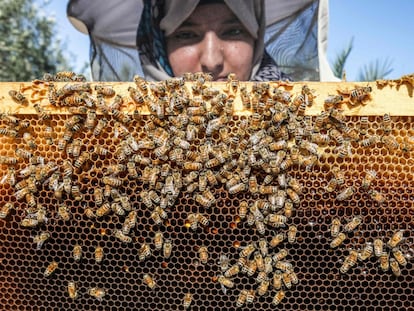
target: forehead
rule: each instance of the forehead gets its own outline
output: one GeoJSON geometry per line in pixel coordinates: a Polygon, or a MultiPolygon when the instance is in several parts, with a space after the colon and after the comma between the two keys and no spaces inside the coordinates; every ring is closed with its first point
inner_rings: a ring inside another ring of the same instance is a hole
{"type": "Polygon", "coordinates": [[[217,3],[213,4],[205,4],[197,6],[191,15],[185,20],[181,26],[209,26],[221,24],[235,24],[240,22],[232,11],[224,4],[217,3]]]}

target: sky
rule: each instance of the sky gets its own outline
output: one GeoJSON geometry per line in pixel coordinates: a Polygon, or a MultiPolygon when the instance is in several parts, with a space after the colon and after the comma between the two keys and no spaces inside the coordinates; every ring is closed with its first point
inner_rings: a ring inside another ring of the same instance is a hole
{"type": "MultiPolygon", "coordinates": [[[[329,0],[329,27],[327,56],[328,62],[332,65],[338,54],[346,48],[353,38],[353,48],[345,64],[345,68],[348,81],[358,80],[359,74],[363,67],[375,61],[388,62],[393,70],[386,78],[395,79],[407,74],[414,73],[414,41],[412,15],[414,11],[414,0],[329,0]]],[[[79,32],[71,25],[66,16],[66,10],[67,0],[50,0],[48,7],[49,12],[55,15],[57,26],[57,34],[66,44],[76,64],[75,71],[79,71],[89,59],[89,40],[88,36],[79,32]]]]}

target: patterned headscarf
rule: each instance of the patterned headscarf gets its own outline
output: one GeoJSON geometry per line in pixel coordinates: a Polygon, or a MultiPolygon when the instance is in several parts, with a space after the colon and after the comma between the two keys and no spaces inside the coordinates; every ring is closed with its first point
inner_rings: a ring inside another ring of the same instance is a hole
{"type": "MultiPolygon", "coordinates": [[[[166,51],[165,36],[164,32],[172,33],[183,22],[188,18],[200,1],[198,0],[167,0],[144,0],[144,7],[137,34],[137,45],[140,51],[141,62],[145,77],[149,80],[164,80],[173,76],[173,72],[169,63],[166,51]]],[[[253,67],[250,79],[252,81],[264,81],[286,79],[290,79],[280,71],[274,61],[264,50],[265,14],[263,0],[222,0],[232,11],[256,40],[254,55],[253,67]]]]}

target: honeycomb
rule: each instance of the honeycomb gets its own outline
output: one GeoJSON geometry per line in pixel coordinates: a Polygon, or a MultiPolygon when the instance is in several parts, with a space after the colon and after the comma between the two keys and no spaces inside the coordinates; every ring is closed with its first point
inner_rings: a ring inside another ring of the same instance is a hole
{"type": "Polygon", "coordinates": [[[413,116],[345,116],[338,107],[347,95],[353,104],[369,104],[368,92],[358,88],[359,95],[350,92],[333,104],[328,99],[329,109],[311,117],[304,112],[314,97],[305,91],[296,97],[288,91],[289,85],[253,84],[248,92],[235,81],[229,81],[227,90],[216,90],[200,77],[192,78],[192,88],[179,79],[150,84],[140,80],[120,99],[106,86],[103,91],[84,82],[68,84],[59,89],[50,81],[37,81],[50,104],[41,106],[29,97],[37,112],[26,114],[3,114],[0,123],[1,184],[0,211],[0,310],[114,310],[125,309],[186,310],[232,310],[236,308],[300,310],[392,310],[413,309],[413,214],[414,165],[412,157],[414,142],[413,116]],[[244,109],[252,113],[235,113],[232,107],[239,87],[244,109]],[[136,107],[128,114],[121,111],[120,105],[136,107]],[[52,113],[51,103],[57,109],[68,109],[66,113],[52,113]],[[64,101],[72,95],[83,99],[64,101]]]}

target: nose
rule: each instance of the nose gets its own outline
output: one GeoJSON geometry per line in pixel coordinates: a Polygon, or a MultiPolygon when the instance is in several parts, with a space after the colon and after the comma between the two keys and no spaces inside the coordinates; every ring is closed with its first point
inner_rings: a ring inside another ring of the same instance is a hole
{"type": "Polygon", "coordinates": [[[200,60],[201,70],[204,72],[209,73],[213,76],[213,80],[217,78],[223,69],[224,65],[224,58],[223,43],[221,39],[217,36],[215,32],[207,32],[204,37],[201,43],[200,60]]]}

